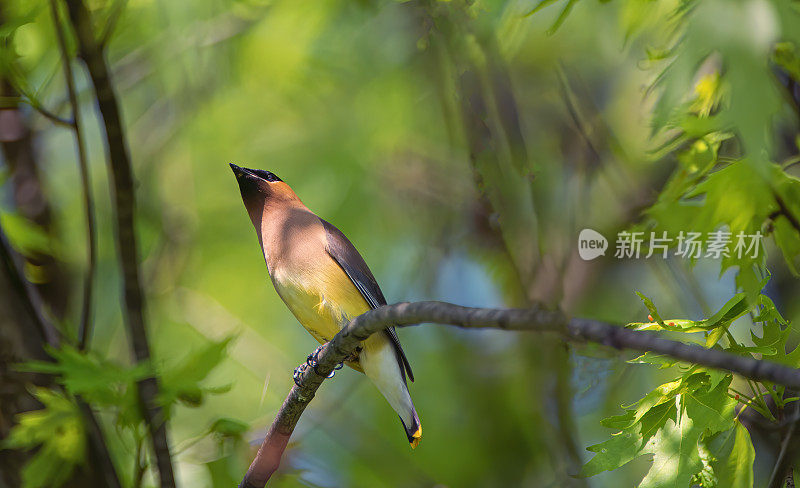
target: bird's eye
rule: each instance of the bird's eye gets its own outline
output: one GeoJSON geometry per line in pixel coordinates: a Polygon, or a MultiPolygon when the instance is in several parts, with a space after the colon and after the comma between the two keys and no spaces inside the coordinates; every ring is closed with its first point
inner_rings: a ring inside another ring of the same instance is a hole
{"type": "Polygon", "coordinates": [[[258,176],[268,182],[282,181],[281,179],[274,174],[268,171],[262,170],[254,170],[253,172],[258,176]]]}

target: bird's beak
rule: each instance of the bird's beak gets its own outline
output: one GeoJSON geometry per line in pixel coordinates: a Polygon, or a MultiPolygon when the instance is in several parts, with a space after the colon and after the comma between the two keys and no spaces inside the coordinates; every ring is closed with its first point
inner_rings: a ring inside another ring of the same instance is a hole
{"type": "Polygon", "coordinates": [[[262,180],[248,168],[244,168],[230,162],[229,164],[235,176],[243,199],[246,205],[259,194],[265,192],[260,183],[262,180]]]}
{"type": "Polygon", "coordinates": [[[245,168],[240,167],[232,163],[229,163],[230,166],[237,179],[238,179],[245,176],[250,174],[250,172],[245,168]]]}

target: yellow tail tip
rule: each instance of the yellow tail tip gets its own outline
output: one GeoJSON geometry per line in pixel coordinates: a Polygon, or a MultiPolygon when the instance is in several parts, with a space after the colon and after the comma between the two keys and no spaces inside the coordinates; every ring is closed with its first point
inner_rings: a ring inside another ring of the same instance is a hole
{"type": "Polygon", "coordinates": [[[411,448],[414,449],[420,444],[421,439],[422,435],[422,432],[421,425],[412,436],[412,440],[410,442],[411,448]]]}

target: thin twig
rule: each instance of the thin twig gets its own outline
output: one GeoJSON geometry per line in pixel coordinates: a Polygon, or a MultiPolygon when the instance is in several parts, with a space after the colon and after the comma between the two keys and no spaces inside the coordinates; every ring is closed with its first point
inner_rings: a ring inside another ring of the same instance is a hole
{"type": "MultiPolygon", "coordinates": [[[[139,275],[139,259],[135,231],[135,198],[132,167],[122,122],[119,105],[110,76],[110,72],[103,49],[98,43],[94,33],[91,15],[83,0],[67,0],[69,15],[77,40],[79,57],[85,62],[95,93],[104,128],[110,169],[113,180],[113,188],[119,261],[122,269],[125,307],[124,319],[129,333],[134,356],[139,363],[150,361],[150,349],[145,321],[145,299],[139,275]]],[[[151,376],[138,382],[138,392],[143,405],[143,414],[149,429],[155,461],[159,472],[161,488],[175,488],[175,481],[164,413],[158,402],[159,386],[157,377],[151,376]]]]}
{"type": "MultiPolygon", "coordinates": [[[[51,111],[45,108],[36,100],[26,95],[18,97],[0,97],[0,108],[14,107],[19,103],[24,103],[28,105],[46,118],[58,125],[71,128],[73,124],[73,121],[68,119],[62,118],[51,111]]],[[[19,86],[13,87],[19,92],[19,86]]]]}
{"type": "Polygon", "coordinates": [[[276,470],[291,435],[305,408],[313,398],[318,388],[335,366],[355,351],[359,344],[372,334],[393,325],[399,327],[433,323],[469,328],[496,328],[507,330],[556,333],[569,342],[593,342],[619,349],[656,352],[683,361],[732,372],[754,380],[765,380],[797,389],[800,384],[800,371],[786,366],[685,343],[664,339],[654,332],[636,331],[594,320],[577,318],[569,320],[562,312],[544,310],[538,307],[527,309],[492,309],[464,307],[442,302],[417,302],[388,305],[367,312],[354,319],[320,350],[316,368],[307,368],[296,385],[292,388],[276,416],[260,449],[239,487],[244,488],[262,488],[276,470]]]}
{"type": "Polygon", "coordinates": [[[768,488],[781,488],[783,485],[789,472],[791,472],[791,464],[794,460],[791,454],[790,446],[797,443],[793,439],[798,423],[797,416],[800,411],[800,403],[795,405],[795,411],[794,420],[790,422],[787,428],[783,439],[781,443],[780,450],[778,455],[768,484],[768,488]]]}
{"type": "Polygon", "coordinates": [[[92,297],[94,274],[96,263],[96,247],[94,207],[91,189],[91,184],[86,149],[81,128],[81,115],[70,57],[67,48],[64,30],[60,18],[58,6],[55,0],[50,0],[50,6],[64,71],[64,75],[67,87],[68,100],[72,108],[72,127],[76,144],[80,171],[86,220],[87,258],[87,267],[83,291],[82,309],[78,332],[79,343],[78,348],[83,351],[87,346],[91,331],[90,325],[92,306],[92,297]]]}
{"type": "Polygon", "coordinates": [[[20,302],[34,323],[43,342],[52,347],[57,347],[60,342],[60,332],[45,315],[45,307],[44,302],[33,285],[25,278],[22,266],[7,237],[0,225],[0,264],[4,269],[5,273],[14,289],[18,292],[20,302]]]}

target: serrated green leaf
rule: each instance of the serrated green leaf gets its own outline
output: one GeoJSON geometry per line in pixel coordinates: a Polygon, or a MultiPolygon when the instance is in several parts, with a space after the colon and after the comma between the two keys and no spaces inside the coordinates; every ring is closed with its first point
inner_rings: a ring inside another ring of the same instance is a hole
{"type": "Polygon", "coordinates": [[[757,303],[757,307],[760,309],[758,315],[752,320],[755,322],[776,321],[779,325],[787,325],[788,321],[781,315],[774,303],[768,296],[762,294],[758,296],[757,303]]]}
{"type": "Polygon", "coordinates": [[[123,400],[126,390],[133,387],[134,383],[153,373],[147,365],[143,363],[132,367],[126,368],[88,353],[81,352],[69,345],[65,345],[58,349],[46,348],[48,354],[54,358],[56,362],[45,362],[33,361],[18,366],[19,370],[59,375],[57,381],[64,386],[70,393],[82,396],[93,403],[105,406],[118,406],[123,400]]]}
{"type": "Polygon", "coordinates": [[[639,488],[685,488],[690,485],[690,480],[703,468],[699,457],[698,444],[702,431],[696,427],[688,415],[680,413],[677,420],[668,419],[664,426],[650,442],[648,448],[654,453],[653,462],[650,469],[645,477],[639,485],[639,488]]]}
{"type": "Polygon", "coordinates": [[[636,410],[626,410],[625,414],[614,416],[608,417],[600,421],[601,425],[608,428],[620,430],[624,429],[632,425],[636,420],[635,418],[636,410]]]}
{"type": "Polygon", "coordinates": [[[699,439],[729,429],[733,423],[736,401],[728,397],[728,389],[732,379],[732,375],[692,365],[679,379],[662,385],[648,394],[622,415],[610,417],[602,421],[603,425],[620,430],[608,440],[587,449],[596,454],[581,470],[581,476],[591,476],[603,471],[615,469],[643,454],[653,454],[653,465],[640,486],[653,487],[676,487],[688,482],[703,469],[699,454],[699,439]]]}
{"type": "Polygon", "coordinates": [[[683,401],[687,414],[692,420],[694,425],[712,434],[729,429],[733,421],[737,401],[728,396],[728,389],[733,377],[728,374],[726,380],[721,382],[713,389],[707,392],[697,391],[686,392],[683,401]]]}
{"type": "Polygon", "coordinates": [[[796,368],[800,366],[800,346],[793,349],[787,353],[787,341],[792,331],[791,325],[782,328],[780,324],[776,321],[767,321],[762,323],[762,336],[760,337],[751,329],[751,339],[757,347],[771,348],[775,350],[775,354],[762,354],[762,359],[774,362],[796,368]]]}
{"type": "Polygon", "coordinates": [[[17,422],[7,437],[0,445],[3,448],[31,450],[38,447],[38,451],[28,462],[22,470],[23,488],[56,488],[62,485],[70,476],[76,466],[85,461],[85,436],[81,414],[72,401],[63,395],[40,387],[34,393],[38,400],[44,405],[44,409],[26,412],[17,416],[17,422]]]}
{"type": "Polygon", "coordinates": [[[610,439],[602,443],[588,447],[587,450],[597,454],[583,466],[580,472],[580,476],[585,477],[593,476],[601,472],[615,469],[629,462],[637,457],[641,454],[642,447],[640,441],[640,423],[636,425],[613,435],[610,439]]]}
{"type": "MultiPolygon", "coordinates": [[[[628,424],[624,429],[613,435],[608,441],[588,447],[587,450],[596,453],[594,457],[582,467],[580,475],[586,477],[595,475],[603,471],[615,469],[629,462],[639,456],[648,453],[645,449],[649,440],[663,427],[668,418],[674,416],[676,409],[674,402],[669,402],[667,398],[662,398],[660,392],[652,392],[639,402],[638,410],[630,410],[624,415],[606,419],[608,424],[616,426],[628,424]]],[[[661,391],[672,391],[671,387],[661,391]]]]}

